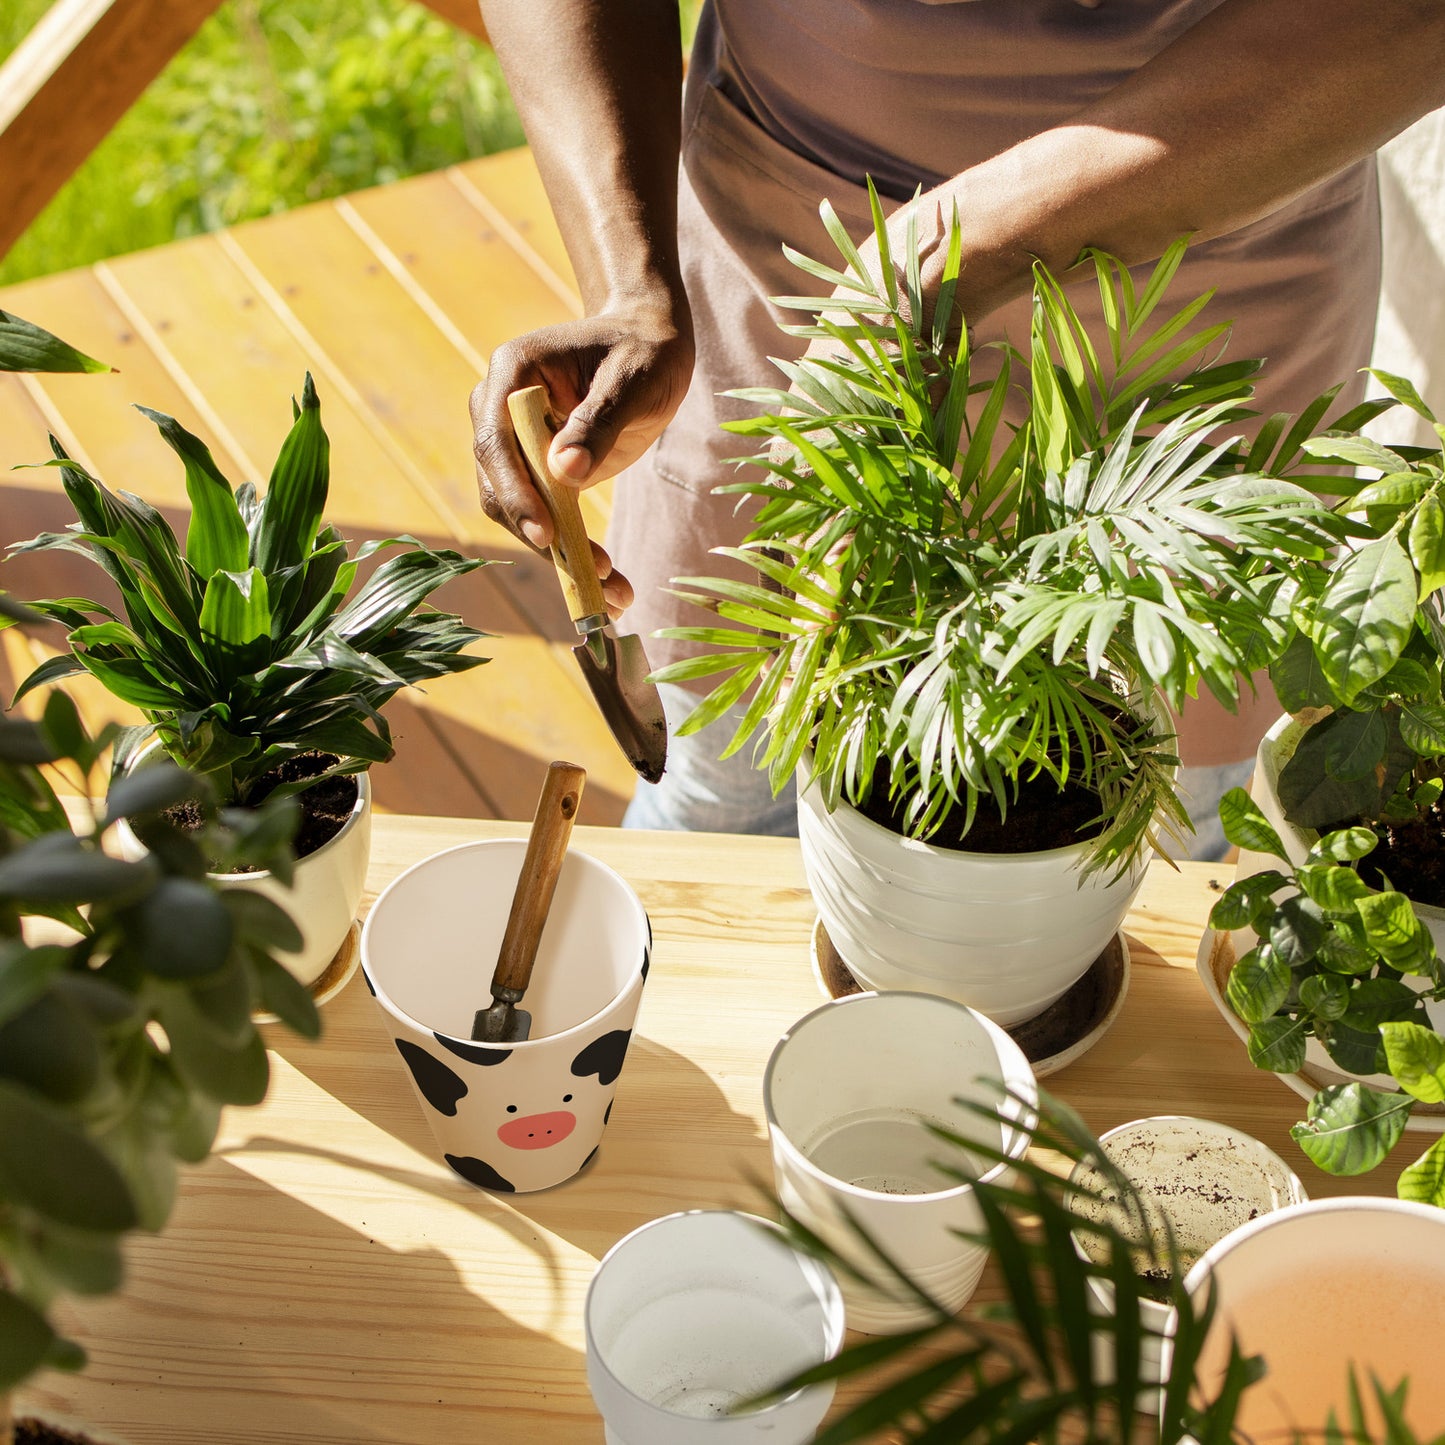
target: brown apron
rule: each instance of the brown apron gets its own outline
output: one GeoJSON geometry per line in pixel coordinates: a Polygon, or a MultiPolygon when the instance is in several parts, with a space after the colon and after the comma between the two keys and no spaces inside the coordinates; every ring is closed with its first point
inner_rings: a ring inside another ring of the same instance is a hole
{"type": "MultiPolygon", "coordinates": [[[[781,334],[767,297],[819,289],[782,256],[782,243],[830,263],[837,259],[816,212],[826,196],[855,238],[869,232],[865,175],[896,203],[1070,116],[1151,57],[1213,7],[1217,0],[1106,0],[1094,10],[1066,0],[713,0],[701,19],[685,96],[679,220],[684,272],[697,334],[697,365],[684,404],[654,449],[617,479],[609,550],[639,594],[622,623],[647,637],[659,627],[702,622],[705,614],[667,594],[674,578],[728,572],[707,549],[739,541],[747,527],[734,498],[713,496],[712,488],[736,477],[730,462],[748,447],[718,425],[751,409],[719,394],[734,387],[784,384],[766,357],[797,357],[803,345],[781,334]]],[[[1168,295],[1175,307],[1213,287],[1218,292],[1199,322],[1234,319],[1229,356],[1269,359],[1256,389],[1259,412],[1297,411],[1327,387],[1346,380],[1342,401],[1364,394],[1358,370],[1369,362],[1379,281],[1379,222],[1374,163],[1353,166],[1264,220],[1191,250],[1168,295]]],[[[1026,350],[1030,305],[1025,297],[978,327],[980,342],[1004,335],[1026,350]]],[[[1087,321],[1101,322],[1093,279],[1070,296],[1087,321]]],[[[655,666],[684,654],[683,645],[654,639],[646,647],[655,666]]]]}

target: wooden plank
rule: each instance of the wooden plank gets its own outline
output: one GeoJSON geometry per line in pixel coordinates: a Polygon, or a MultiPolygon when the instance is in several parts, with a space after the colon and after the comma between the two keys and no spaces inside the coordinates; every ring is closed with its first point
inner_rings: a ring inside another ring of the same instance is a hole
{"type": "Polygon", "coordinates": [[[336,203],[338,212],[365,235],[372,249],[424,296],[477,352],[479,371],[495,347],[529,330],[562,322],[580,313],[579,308],[564,301],[478,207],[469,200],[445,173],[434,172],[354,194],[336,203]]]}
{"type": "MultiPolygon", "coordinates": [[[[237,455],[225,424],[169,367],[125,314],[91,269],[81,269],[29,282],[0,291],[0,307],[25,316],[116,368],[103,375],[70,374],[33,376],[28,384],[40,394],[52,421],[64,425],[63,441],[85,459],[107,485],[136,492],[158,507],[189,510],[182,463],[166,445],[155,426],[135,409],[141,405],[174,417],[209,446],[221,471],[235,482],[253,474],[250,464],[237,455]]],[[[36,485],[61,486],[57,472],[30,474],[36,485]]]]}
{"type": "Polygon", "coordinates": [[[575,277],[530,149],[521,147],[462,163],[446,172],[451,180],[529,262],[558,295],[581,314],[581,300],[575,277]]]}
{"type": "Polygon", "coordinates": [[[219,0],[57,0],[0,68],[0,174],[5,176],[5,205],[0,210],[0,256],[5,253],[63,184],[218,5],[219,0]]]}

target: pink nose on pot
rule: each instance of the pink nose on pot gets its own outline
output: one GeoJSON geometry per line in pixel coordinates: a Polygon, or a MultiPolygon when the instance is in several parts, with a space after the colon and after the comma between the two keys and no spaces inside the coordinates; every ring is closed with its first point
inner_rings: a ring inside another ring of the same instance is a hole
{"type": "Polygon", "coordinates": [[[498,1136],[504,1144],[517,1149],[542,1149],[561,1142],[574,1130],[577,1120],[574,1114],[565,1110],[511,1119],[498,1129],[498,1136]]]}

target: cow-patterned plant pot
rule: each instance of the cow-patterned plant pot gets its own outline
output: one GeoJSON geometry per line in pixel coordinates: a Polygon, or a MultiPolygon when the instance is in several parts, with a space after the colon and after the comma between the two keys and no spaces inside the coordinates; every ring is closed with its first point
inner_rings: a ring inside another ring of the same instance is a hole
{"type": "Polygon", "coordinates": [[[363,971],[447,1166],[474,1185],[503,1192],[530,1192],[563,1183],[585,1166],[600,1144],[638,1010],[650,959],[650,922],[636,893],[615,871],[588,855],[570,850],[564,859],[523,1006],[532,1016],[529,1038],[514,1044],[484,1044],[470,1039],[475,1012],[492,1004],[489,985],[526,848],[525,838],[468,843],[430,856],[404,872],[379,896],[366,921],[361,946],[363,971]]]}

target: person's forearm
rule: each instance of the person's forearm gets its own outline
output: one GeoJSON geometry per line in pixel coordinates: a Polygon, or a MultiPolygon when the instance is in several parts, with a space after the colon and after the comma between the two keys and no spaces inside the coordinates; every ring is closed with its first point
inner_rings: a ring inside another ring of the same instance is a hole
{"type": "Polygon", "coordinates": [[[1065,123],[1033,137],[951,181],[936,196],[946,207],[956,201],[970,246],[963,291],[967,313],[977,318],[1027,288],[1034,256],[1063,273],[1092,245],[1134,263],[1154,259],[1179,235],[1213,238],[1266,215],[1377,147],[1420,116],[1445,102],[1445,4],[1438,0],[1224,0],[1223,4],[1112,91],[1065,123]]]}
{"type": "Polygon", "coordinates": [[[648,305],[668,310],[684,324],[686,313],[677,259],[676,222],[682,61],[677,0],[482,0],[483,16],[539,168],[589,314],[648,305]]]}

